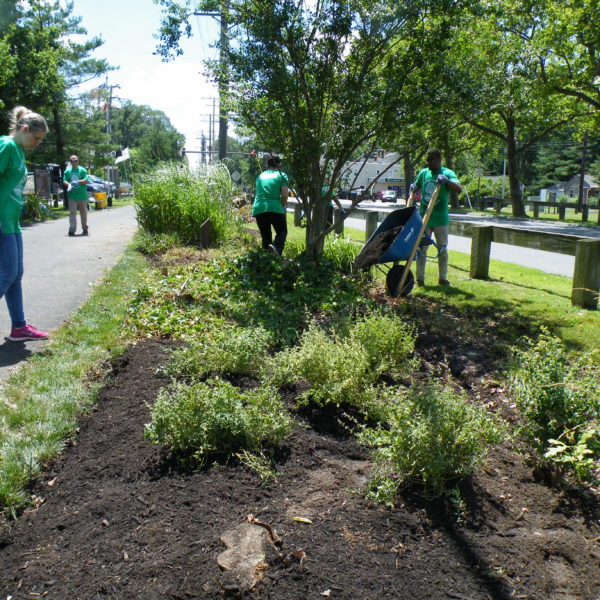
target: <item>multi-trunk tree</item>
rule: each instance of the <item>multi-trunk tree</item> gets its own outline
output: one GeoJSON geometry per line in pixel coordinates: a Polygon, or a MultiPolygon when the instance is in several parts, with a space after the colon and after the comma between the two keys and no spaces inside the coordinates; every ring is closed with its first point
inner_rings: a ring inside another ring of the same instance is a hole
{"type": "MultiPolygon", "coordinates": [[[[409,85],[426,87],[419,70],[428,71],[443,49],[448,23],[445,16],[465,8],[463,3],[440,0],[405,2],[350,0],[320,0],[316,2],[284,0],[253,0],[242,2],[231,0],[226,9],[230,26],[226,60],[210,65],[217,79],[227,77],[230,87],[228,106],[235,121],[251,129],[262,143],[263,149],[283,154],[293,176],[307,217],[306,242],[307,254],[315,259],[322,253],[328,195],[322,190],[338,188],[348,161],[360,154],[373,152],[394,127],[410,118],[406,102],[409,85]]],[[[172,48],[177,45],[177,28],[186,22],[179,3],[159,0],[169,11],[161,30],[162,52],[166,54],[165,39],[172,48]]]]}

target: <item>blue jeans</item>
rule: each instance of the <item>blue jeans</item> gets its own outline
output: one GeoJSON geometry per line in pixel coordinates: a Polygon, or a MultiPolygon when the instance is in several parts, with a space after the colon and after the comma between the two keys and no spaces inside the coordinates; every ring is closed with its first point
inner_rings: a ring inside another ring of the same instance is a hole
{"type": "Polygon", "coordinates": [[[0,297],[5,296],[9,313],[12,323],[12,327],[21,327],[26,324],[23,307],[22,288],[21,282],[24,270],[23,263],[23,243],[21,234],[8,234],[0,233],[0,297]]]}

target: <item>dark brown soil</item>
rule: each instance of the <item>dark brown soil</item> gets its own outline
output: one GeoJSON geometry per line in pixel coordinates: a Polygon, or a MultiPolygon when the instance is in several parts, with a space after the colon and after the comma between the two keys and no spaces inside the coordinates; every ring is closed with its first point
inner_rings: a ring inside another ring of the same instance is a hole
{"type": "Polygon", "coordinates": [[[377,235],[370,243],[365,245],[355,260],[355,268],[358,270],[365,270],[378,263],[383,255],[394,241],[404,226],[399,226],[385,231],[377,235]]]}
{"type": "MultiPolygon", "coordinates": [[[[100,396],[96,412],[82,422],[79,438],[33,489],[37,505],[0,534],[0,598],[22,599],[46,598],[60,600],[134,599],[147,600],[211,598],[240,594],[226,588],[216,558],[224,549],[219,536],[251,515],[272,526],[283,540],[281,548],[271,548],[262,582],[245,597],[266,600],[342,599],[463,600],[590,600],[600,598],[599,507],[592,493],[559,492],[535,481],[523,458],[507,447],[495,448],[488,466],[462,487],[466,503],[458,510],[446,501],[427,502],[416,490],[404,489],[394,510],[367,504],[358,491],[369,471],[369,456],[352,438],[331,430],[329,416],[307,413],[306,426],[295,429],[279,458],[277,482],[263,488],[257,476],[238,464],[217,464],[196,472],[181,472],[166,453],[143,439],[143,426],[149,419],[148,407],[167,380],[155,370],[165,359],[165,344],[151,340],[131,347],[118,363],[100,396]],[[294,516],[311,520],[311,524],[294,521],[294,516]]],[[[458,348],[439,337],[418,341],[424,367],[442,364],[477,396],[502,405],[506,400],[486,375],[490,362],[481,348],[458,348]]]]}

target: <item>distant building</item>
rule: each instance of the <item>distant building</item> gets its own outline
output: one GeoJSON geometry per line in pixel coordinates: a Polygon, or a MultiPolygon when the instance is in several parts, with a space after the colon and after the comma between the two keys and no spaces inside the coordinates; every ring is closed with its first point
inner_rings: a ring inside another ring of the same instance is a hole
{"type": "MultiPolygon", "coordinates": [[[[578,173],[566,182],[558,183],[550,187],[540,190],[540,202],[555,202],[562,196],[566,196],[575,200],[579,198],[580,176],[578,173]]],[[[586,204],[589,197],[597,197],[600,189],[600,184],[591,174],[585,173],[583,183],[583,203],[586,204]]]]}
{"type": "Polygon", "coordinates": [[[406,189],[404,184],[403,165],[401,160],[386,171],[389,165],[397,161],[399,156],[397,152],[382,152],[380,151],[372,155],[363,166],[363,160],[352,163],[347,163],[345,167],[344,180],[341,187],[349,191],[367,189],[371,189],[371,193],[386,190],[396,190],[401,195],[405,193],[406,189]]]}

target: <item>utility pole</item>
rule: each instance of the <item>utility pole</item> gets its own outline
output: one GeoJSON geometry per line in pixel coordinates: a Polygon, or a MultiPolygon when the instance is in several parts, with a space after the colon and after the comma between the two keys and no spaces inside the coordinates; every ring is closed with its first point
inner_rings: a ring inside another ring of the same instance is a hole
{"type": "Polygon", "coordinates": [[[227,152],[227,137],[228,123],[227,112],[225,108],[226,100],[229,89],[229,83],[227,73],[227,62],[226,58],[229,42],[229,38],[227,34],[228,22],[227,16],[229,7],[228,0],[222,0],[221,8],[220,12],[193,12],[193,16],[209,16],[220,20],[220,66],[221,72],[219,78],[219,159],[222,160],[226,158],[227,152]]]}
{"type": "Polygon", "coordinates": [[[580,173],[579,187],[578,198],[578,203],[583,206],[584,203],[584,184],[584,178],[586,166],[587,145],[588,137],[588,131],[586,130],[584,134],[582,151],[580,173]]]}
{"type": "Polygon", "coordinates": [[[106,79],[106,87],[108,94],[106,105],[106,132],[110,135],[112,130],[111,117],[111,113],[113,94],[113,89],[120,89],[120,85],[117,84],[111,85],[108,84],[108,76],[106,79]]]}

